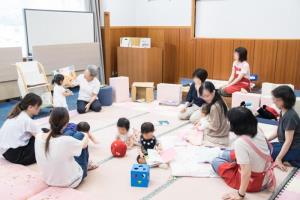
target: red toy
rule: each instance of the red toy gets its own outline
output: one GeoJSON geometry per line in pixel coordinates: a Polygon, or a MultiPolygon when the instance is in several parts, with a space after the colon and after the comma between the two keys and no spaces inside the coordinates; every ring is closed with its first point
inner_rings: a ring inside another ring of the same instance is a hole
{"type": "Polygon", "coordinates": [[[119,140],[114,141],[111,145],[111,151],[113,156],[116,157],[124,157],[126,154],[127,149],[127,145],[123,142],[119,140]]]}

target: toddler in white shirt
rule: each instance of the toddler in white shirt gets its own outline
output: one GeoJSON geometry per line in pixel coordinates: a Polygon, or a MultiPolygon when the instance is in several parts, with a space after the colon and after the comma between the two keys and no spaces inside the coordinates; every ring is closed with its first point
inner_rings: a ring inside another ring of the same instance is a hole
{"type": "Polygon", "coordinates": [[[201,108],[201,116],[199,122],[194,126],[194,130],[190,133],[185,135],[184,138],[186,141],[193,145],[202,145],[203,137],[205,129],[207,128],[209,124],[208,121],[209,107],[207,104],[203,104],[201,108]]]}
{"type": "Polygon", "coordinates": [[[63,87],[64,76],[61,74],[56,74],[53,79],[52,82],[53,86],[54,84],[53,93],[53,106],[56,107],[63,107],[67,109],[68,109],[67,100],[66,102],[66,97],[69,96],[73,95],[72,91],[68,90],[63,87]]]}
{"type": "Polygon", "coordinates": [[[138,131],[136,130],[130,131],[130,123],[128,119],[126,118],[120,118],[117,123],[118,132],[116,136],[116,140],[120,140],[126,144],[129,149],[136,145],[138,145],[138,131]]]}

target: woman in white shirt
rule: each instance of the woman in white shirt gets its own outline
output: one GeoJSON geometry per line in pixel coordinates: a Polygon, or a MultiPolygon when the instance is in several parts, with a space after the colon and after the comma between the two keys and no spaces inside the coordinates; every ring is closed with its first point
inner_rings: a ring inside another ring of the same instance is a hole
{"type": "Polygon", "coordinates": [[[77,110],[80,114],[88,112],[90,110],[97,112],[100,112],[101,108],[101,104],[98,98],[98,94],[100,89],[100,83],[98,79],[96,77],[98,73],[98,69],[94,66],[90,66],[85,70],[84,74],[79,75],[76,80],[75,79],[74,85],[79,85],[80,88],[77,103],[77,110]]]}
{"type": "Polygon", "coordinates": [[[80,156],[83,149],[87,147],[88,143],[88,137],[86,134],[82,140],[76,139],[70,136],[63,135],[63,131],[66,127],[69,121],[69,115],[68,110],[62,107],[58,107],[53,109],[49,120],[50,126],[50,133],[43,133],[37,134],[35,142],[35,148],[37,164],[42,173],[43,178],[46,183],[51,186],[62,187],[69,187],[74,188],[78,186],[84,178],[83,173],[84,175],[83,169],[87,169],[88,161],[84,162],[76,162],[74,156],[80,156]]]}
{"type": "Polygon", "coordinates": [[[37,134],[38,130],[32,119],[33,116],[38,114],[40,110],[40,106],[42,105],[42,99],[37,95],[33,93],[28,93],[14,108],[8,116],[1,129],[0,130],[0,151],[4,158],[9,161],[13,163],[25,165],[29,165],[36,162],[35,155],[34,147],[35,135],[37,134]]]}

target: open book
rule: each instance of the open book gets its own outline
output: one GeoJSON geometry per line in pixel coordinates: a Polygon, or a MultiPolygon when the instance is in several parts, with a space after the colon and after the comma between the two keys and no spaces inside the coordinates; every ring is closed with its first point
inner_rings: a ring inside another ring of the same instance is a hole
{"type": "Polygon", "coordinates": [[[148,155],[146,156],[146,160],[147,164],[151,166],[151,167],[160,165],[161,164],[169,163],[171,161],[175,158],[176,154],[174,147],[169,149],[165,150],[160,153],[156,150],[152,149],[148,149],[148,155]]]}

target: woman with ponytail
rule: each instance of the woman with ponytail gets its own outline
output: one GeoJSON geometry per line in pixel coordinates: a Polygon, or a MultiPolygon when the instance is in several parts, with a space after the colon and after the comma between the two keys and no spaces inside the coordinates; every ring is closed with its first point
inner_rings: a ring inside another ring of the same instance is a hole
{"type": "Polygon", "coordinates": [[[67,126],[69,122],[69,114],[66,108],[58,107],[53,109],[50,116],[49,121],[50,125],[50,129],[49,133],[43,133],[37,134],[35,144],[35,148],[37,164],[40,169],[42,173],[43,178],[46,183],[51,186],[62,187],[69,187],[74,188],[78,186],[81,182],[85,176],[86,172],[84,169],[87,169],[88,159],[80,159],[82,151],[82,150],[87,148],[88,144],[88,136],[85,134],[82,140],[75,139],[74,137],[64,135],[64,130],[67,126]],[[75,155],[78,159],[75,160],[75,155]]]}
{"type": "Polygon", "coordinates": [[[32,119],[33,116],[38,114],[40,110],[40,106],[42,105],[42,99],[37,95],[33,93],[28,93],[14,108],[10,113],[7,118],[0,130],[0,152],[6,160],[17,164],[28,165],[32,164],[36,162],[35,155],[34,146],[35,136],[38,130],[32,119]]]}
{"type": "Polygon", "coordinates": [[[203,141],[204,145],[208,145],[227,146],[229,142],[229,133],[230,127],[226,116],[228,111],[227,105],[225,103],[220,95],[216,90],[214,84],[211,82],[207,81],[202,84],[202,85],[200,89],[200,94],[205,102],[207,103],[209,113],[208,116],[208,125],[204,132],[204,136],[203,141]]]}

